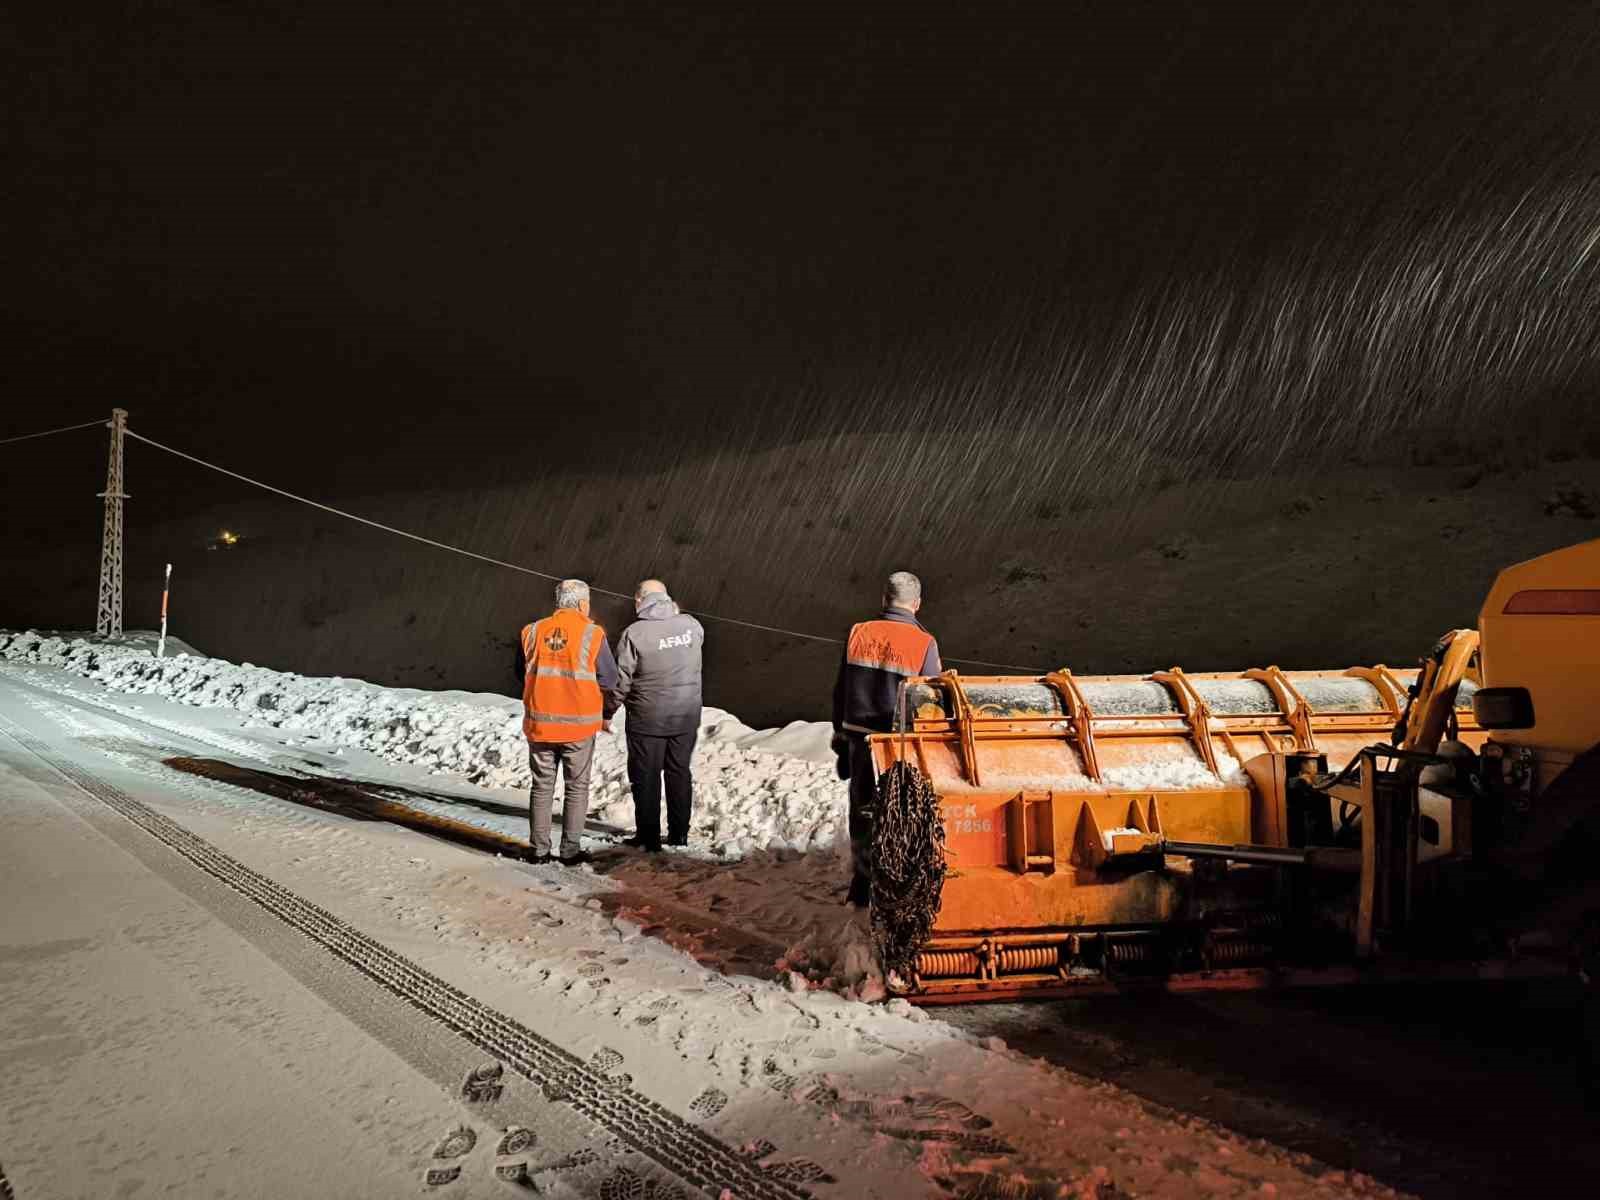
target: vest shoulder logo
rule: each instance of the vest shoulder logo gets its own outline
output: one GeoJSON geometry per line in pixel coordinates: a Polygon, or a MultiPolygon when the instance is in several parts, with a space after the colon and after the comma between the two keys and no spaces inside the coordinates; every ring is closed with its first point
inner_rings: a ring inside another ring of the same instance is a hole
{"type": "Polygon", "coordinates": [[[559,653],[565,649],[568,644],[568,638],[564,630],[556,628],[546,635],[544,639],[544,645],[553,653],[559,653]]]}

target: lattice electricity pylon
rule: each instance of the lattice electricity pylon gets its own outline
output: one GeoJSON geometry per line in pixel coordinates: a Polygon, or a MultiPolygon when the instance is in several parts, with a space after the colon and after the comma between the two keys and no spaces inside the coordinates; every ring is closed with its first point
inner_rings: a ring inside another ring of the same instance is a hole
{"type": "Polygon", "coordinates": [[[105,499],[105,504],[96,631],[99,635],[120,638],[123,632],[123,501],[128,498],[124,490],[124,434],[128,411],[115,407],[108,426],[111,431],[106,490],[98,495],[105,499]]]}

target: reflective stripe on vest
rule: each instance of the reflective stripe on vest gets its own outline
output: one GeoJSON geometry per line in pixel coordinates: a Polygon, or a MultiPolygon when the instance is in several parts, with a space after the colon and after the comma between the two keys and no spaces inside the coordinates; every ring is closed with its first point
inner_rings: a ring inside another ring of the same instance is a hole
{"type": "Polygon", "coordinates": [[[571,670],[562,668],[548,667],[536,667],[536,674],[541,677],[581,680],[597,680],[596,672],[578,669],[571,670]]]}
{"type": "Polygon", "coordinates": [[[879,619],[860,623],[852,627],[847,647],[846,660],[851,666],[884,671],[903,676],[919,675],[933,640],[932,635],[914,625],[879,619]]]}

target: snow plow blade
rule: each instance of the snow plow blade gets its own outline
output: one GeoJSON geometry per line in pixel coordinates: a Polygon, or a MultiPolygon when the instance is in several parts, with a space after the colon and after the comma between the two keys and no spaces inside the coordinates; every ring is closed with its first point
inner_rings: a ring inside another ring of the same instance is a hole
{"type": "MultiPolygon", "coordinates": [[[[1272,667],[1233,674],[1190,674],[1176,668],[1146,676],[964,677],[953,671],[908,682],[899,731],[870,738],[879,778],[903,761],[938,802],[945,872],[930,935],[918,944],[909,969],[891,975],[891,990],[921,1004],[1010,997],[1158,981],[1165,987],[1250,987],[1324,963],[1348,971],[1355,915],[1345,925],[1350,936],[1312,934],[1300,917],[1314,902],[1294,868],[1313,864],[1318,879],[1340,874],[1352,910],[1376,883],[1362,873],[1361,836],[1327,785],[1332,773],[1391,736],[1403,720],[1416,672],[1377,667],[1290,673],[1272,667]]],[[[1472,715],[1473,680],[1464,678],[1450,706],[1455,737],[1474,748],[1484,740],[1472,715]]],[[[1448,854],[1460,821],[1447,801],[1430,821],[1437,854],[1448,854]]],[[[896,837],[888,808],[876,837],[886,846],[896,837]]]]}

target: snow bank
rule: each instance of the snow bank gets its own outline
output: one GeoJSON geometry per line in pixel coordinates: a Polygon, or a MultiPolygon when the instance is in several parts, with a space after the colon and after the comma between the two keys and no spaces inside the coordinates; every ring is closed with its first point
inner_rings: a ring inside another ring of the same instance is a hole
{"type": "Polygon", "coordinates": [[[831,767],[835,760],[831,745],[832,728],[828,723],[793,721],[779,729],[754,729],[721,710],[708,708],[703,710],[702,737],[732,744],[742,749],[758,750],[802,759],[831,767]]]}
{"type": "MultiPolygon", "coordinates": [[[[191,654],[157,658],[143,646],[29,631],[0,633],[0,658],[65,668],[122,693],[158,695],[186,705],[237,710],[269,726],[377,754],[390,762],[458,776],[480,786],[522,789],[530,782],[518,700],[488,694],[387,688],[357,680],[305,676],[191,654]]],[[[694,759],[696,790],[693,843],[730,858],[767,848],[805,850],[830,846],[846,829],[847,791],[834,775],[826,724],[797,722],[778,730],[754,730],[718,708],[702,712],[701,737],[694,759]]],[[[627,828],[632,826],[632,803],[626,777],[626,751],[620,715],[611,734],[598,737],[589,813],[594,819],[627,828]]]]}
{"type": "MultiPolygon", "coordinates": [[[[156,660],[146,638],[113,643],[69,634],[0,632],[0,657],[65,668],[123,693],[157,695],[186,705],[237,710],[273,727],[373,753],[388,761],[450,775],[487,788],[526,789],[529,775],[518,700],[493,694],[396,689],[340,677],[309,677],[187,653],[156,660]]],[[[827,723],[794,721],[780,729],[755,730],[721,708],[704,708],[694,763],[696,791],[692,844],[701,851],[735,859],[763,849],[821,850],[846,837],[847,788],[835,777],[827,723]]],[[[1125,762],[1105,769],[1103,783],[1074,779],[1077,789],[1178,789],[1243,783],[1238,762],[1224,761],[1220,780],[1194,755],[1173,755],[1125,762]]],[[[611,734],[598,737],[589,813],[593,819],[624,829],[632,828],[632,802],[626,774],[625,719],[620,713],[611,734]]],[[[1005,781],[1012,786],[1061,786],[1059,777],[1032,784],[1020,778],[1005,781]]]]}

